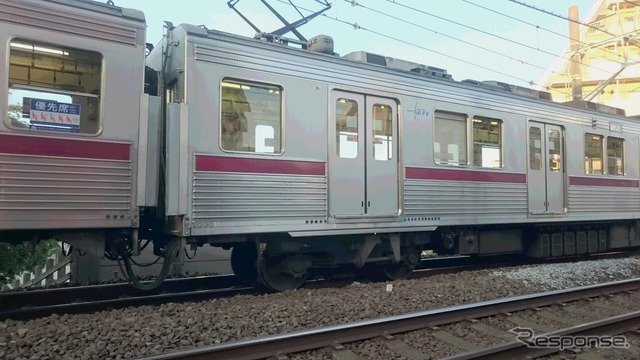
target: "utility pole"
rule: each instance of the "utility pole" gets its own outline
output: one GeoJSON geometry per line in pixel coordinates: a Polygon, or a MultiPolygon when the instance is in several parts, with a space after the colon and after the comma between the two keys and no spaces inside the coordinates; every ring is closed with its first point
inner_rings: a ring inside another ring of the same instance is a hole
{"type": "Polygon", "coordinates": [[[578,6],[574,5],[569,8],[569,26],[570,40],[571,60],[569,70],[570,75],[572,79],[571,85],[572,91],[572,100],[582,100],[582,85],[581,62],[580,48],[581,48],[580,40],[579,15],[579,11],[578,6]]]}

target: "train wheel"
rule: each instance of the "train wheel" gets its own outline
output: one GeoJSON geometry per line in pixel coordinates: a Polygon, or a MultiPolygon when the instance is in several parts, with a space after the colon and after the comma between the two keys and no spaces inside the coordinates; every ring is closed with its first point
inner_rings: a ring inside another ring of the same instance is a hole
{"type": "Polygon", "coordinates": [[[412,265],[405,261],[394,264],[389,264],[383,265],[383,273],[386,279],[391,280],[404,280],[409,278],[415,268],[415,265],[412,265]]]}
{"type": "Polygon", "coordinates": [[[231,266],[234,273],[240,280],[246,283],[253,284],[257,281],[258,271],[256,266],[257,258],[257,249],[254,243],[239,243],[233,247],[231,254],[231,266]]]}
{"type": "Polygon", "coordinates": [[[406,249],[406,256],[405,260],[399,262],[394,264],[389,264],[383,265],[383,273],[387,280],[403,280],[408,279],[411,275],[413,271],[420,262],[420,249],[406,249]]]}
{"type": "Polygon", "coordinates": [[[297,254],[288,255],[290,254],[269,255],[264,252],[258,261],[258,280],[267,288],[274,291],[284,291],[300,288],[308,278],[308,274],[307,270],[310,265],[310,261],[307,257],[297,254]]]}

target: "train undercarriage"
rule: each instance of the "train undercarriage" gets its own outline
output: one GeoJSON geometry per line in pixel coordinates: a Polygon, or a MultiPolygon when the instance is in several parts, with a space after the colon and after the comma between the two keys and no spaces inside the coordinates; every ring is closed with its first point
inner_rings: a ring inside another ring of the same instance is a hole
{"type": "Polygon", "coordinates": [[[283,234],[270,234],[230,244],[223,244],[224,248],[231,248],[231,263],[234,273],[243,280],[250,283],[257,282],[274,291],[281,291],[298,288],[314,273],[329,273],[340,269],[365,270],[388,280],[406,279],[420,263],[422,252],[427,249],[439,254],[482,256],[517,254],[535,258],[544,258],[586,255],[630,248],[640,247],[640,239],[638,235],[638,221],[628,221],[497,226],[442,227],[431,233],[398,233],[345,236],[296,238],[283,234]]]}
{"type": "Polygon", "coordinates": [[[284,291],[301,287],[312,276],[320,275],[328,277],[349,273],[363,273],[380,279],[395,280],[408,278],[421,261],[423,251],[429,250],[438,255],[490,256],[494,255],[515,254],[536,258],[547,258],[585,255],[640,247],[639,221],[635,220],[619,221],[583,222],[556,224],[548,224],[441,227],[432,232],[416,232],[304,237],[293,237],[285,233],[225,237],[221,236],[193,237],[160,236],[135,230],[77,231],[46,233],[37,232],[13,234],[11,238],[23,241],[36,241],[43,238],[55,238],[83,252],[121,262],[122,272],[133,285],[144,290],[156,287],[173,271],[172,265],[184,262],[183,249],[189,246],[193,248],[209,244],[231,250],[230,262],[233,271],[238,278],[247,283],[258,283],[273,291],[284,291]],[[131,261],[145,247],[151,244],[154,248],[154,253],[164,259],[162,269],[155,282],[143,284],[136,278],[131,261]],[[153,235],[154,241],[148,240],[153,235]]]}

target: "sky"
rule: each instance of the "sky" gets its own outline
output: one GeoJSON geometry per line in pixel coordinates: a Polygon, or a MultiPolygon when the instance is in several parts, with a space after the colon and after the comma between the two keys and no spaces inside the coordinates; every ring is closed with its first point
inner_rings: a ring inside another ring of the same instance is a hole
{"type": "MultiPolygon", "coordinates": [[[[567,56],[569,25],[567,20],[506,0],[327,0],[332,6],[326,13],[298,29],[308,39],[319,34],[332,36],[335,46],[334,51],[342,55],[361,50],[445,69],[454,79],[495,80],[532,88],[538,83],[546,68],[557,60],[558,56],[567,56]]],[[[164,20],[177,24],[204,25],[208,28],[253,37],[255,31],[240,18],[227,4],[227,0],[183,0],[179,2],[159,2],[148,0],[113,0],[115,5],[144,11],[147,23],[147,41],[155,45],[162,38],[164,20]]],[[[283,27],[282,23],[258,0],[237,0],[236,7],[261,30],[268,32],[283,27]]],[[[577,4],[582,21],[595,0],[518,0],[518,1],[566,18],[570,6],[577,4]]],[[[288,2],[290,1],[302,8],[316,10],[323,8],[316,0],[268,0],[290,23],[301,17],[288,2]]],[[[303,16],[310,13],[301,9],[303,16]]],[[[296,37],[290,33],[286,37],[296,37]]]]}

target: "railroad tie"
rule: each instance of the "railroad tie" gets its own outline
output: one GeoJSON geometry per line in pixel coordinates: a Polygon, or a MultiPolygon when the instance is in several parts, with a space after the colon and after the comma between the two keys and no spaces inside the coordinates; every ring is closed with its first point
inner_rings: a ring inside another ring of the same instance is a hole
{"type": "Polygon", "coordinates": [[[616,305],[612,305],[604,303],[598,299],[593,300],[589,305],[614,312],[618,314],[628,313],[632,311],[629,310],[616,305]]]}
{"type": "Polygon", "coordinates": [[[487,325],[480,323],[476,323],[471,326],[475,330],[494,337],[500,339],[508,340],[513,342],[514,336],[506,332],[487,325]]]}
{"type": "Polygon", "coordinates": [[[592,321],[598,320],[602,318],[603,317],[599,314],[593,311],[593,309],[585,308],[587,309],[581,308],[574,308],[569,311],[573,314],[578,315],[585,319],[589,319],[592,321]]]}
{"type": "Polygon", "coordinates": [[[540,325],[531,321],[527,320],[515,315],[514,315],[504,318],[517,325],[539,331],[548,332],[555,330],[553,329],[555,328],[545,325],[540,325]]]}
{"type": "Polygon", "coordinates": [[[334,360],[359,360],[359,359],[358,355],[351,351],[345,348],[340,344],[334,344],[330,347],[331,349],[332,356],[334,360]]]}
{"type": "Polygon", "coordinates": [[[582,354],[578,354],[576,357],[577,360],[603,360],[606,359],[602,357],[595,354],[587,353],[580,353],[582,354]]]}
{"type": "Polygon", "coordinates": [[[571,319],[564,317],[559,316],[544,310],[536,313],[536,315],[546,319],[554,321],[560,324],[566,325],[569,326],[576,326],[582,323],[582,322],[577,320],[571,319]]]}
{"type": "Polygon", "coordinates": [[[430,358],[429,356],[414,348],[405,343],[399,339],[395,339],[387,342],[387,347],[389,348],[398,354],[410,360],[426,360],[430,358]]]}
{"type": "Polygon", "coordinates": [[[432,335],[438,339],[443,341],[447,343],[465,350],[471,351],[480,349],[482,346],[472,343],[466,340],[456,336],[450,333],[445,331],[440,330],[432,333],[432,335]]]}

